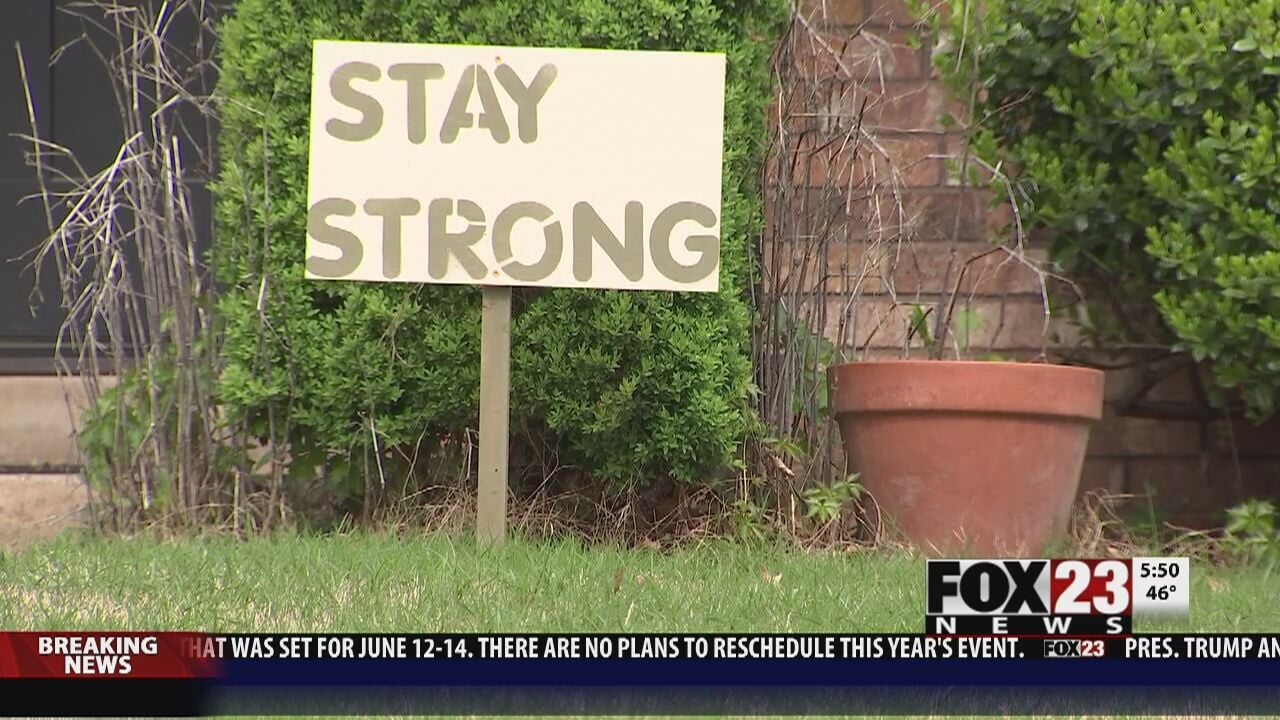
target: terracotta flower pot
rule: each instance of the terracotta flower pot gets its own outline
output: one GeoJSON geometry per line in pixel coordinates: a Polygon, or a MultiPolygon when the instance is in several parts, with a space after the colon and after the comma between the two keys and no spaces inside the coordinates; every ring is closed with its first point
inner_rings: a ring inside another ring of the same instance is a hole
{"type": "Polygon", "coordinates": [[[1075,367],[1022,363],[939,361],[887,361],[844,364],[828,369],[830,406],[839,424],[851,471],[860,473],[862,483],[892,526],[926,551],[950,555],[1015,556],[1036,555],[1064,534],[1078,487],[1091,425],[1102,416],[1104,374],[1099,371],[1075,367]]]}

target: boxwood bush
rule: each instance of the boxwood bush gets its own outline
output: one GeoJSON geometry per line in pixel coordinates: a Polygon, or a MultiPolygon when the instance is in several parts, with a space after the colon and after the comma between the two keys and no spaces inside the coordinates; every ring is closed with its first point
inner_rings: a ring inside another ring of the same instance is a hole
{"type": "MultiPolygon", "coordinates": [[[[975,82],[987,88],[974,114],[982,126],[973,143],[978,153],[1016,168],[1032,202],[1027,215],[1036,227],[1051,229],[1055,254],[1070,270],[1100,280],[1093,286],[1116,296],[1121,315],[1142,315],[1135,302],[1155,309],[1174,346],[1208,362],[1222,398],[1240,397],[1255,418],[1274,414],[1280,394],[1280,165],[1280,0],[950,0],[942,31],[951,37],[938,63],[959,88],[975,82]]],[[[1113,325],[1132,339],[1135,328],[1120,322],[1113,325]]]]}
{"type": "Polygon", "coordinates": [[[513,327],[513,434],[522,428],[559,447],[560,461],[618,483],[666,475],[687,482],[703,480],[730,464],[750,422],[749,311],[746,294],[750,241],[761,221],[759,170],[764,143],[763,113],[772,92],[768,61],[772,40],[787,14],[784,0],[240,0],[222,35],[220,93],[223,99],[215,251],[226,337],[219,390],[233,417],[247,421],[262,438],[289,427],[287,441],[295,458],[358,458],[376,432],[380,448],[404,447],[474,428],[478,402],[480,298],[477,288],[318,282],[303,280],[311,41],[318,38],[384,41],[714,51],[727,53],[721,292],[688,294],[566,290],[518,292],[513,327]]]}

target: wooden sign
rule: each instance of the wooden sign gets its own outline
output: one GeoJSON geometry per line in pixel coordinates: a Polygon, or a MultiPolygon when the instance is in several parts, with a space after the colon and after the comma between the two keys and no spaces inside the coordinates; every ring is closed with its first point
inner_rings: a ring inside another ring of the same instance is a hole
{"type": "Polygon", "coordinates": [[[310,279],[484,285],[481,405],[480,533],[498,540],[504,534],[509,370],[510,286],[713,292],[719,289],[720,213],[725,57],[717,54],[316,41],[314,45],[305,275],[310,279]]]}

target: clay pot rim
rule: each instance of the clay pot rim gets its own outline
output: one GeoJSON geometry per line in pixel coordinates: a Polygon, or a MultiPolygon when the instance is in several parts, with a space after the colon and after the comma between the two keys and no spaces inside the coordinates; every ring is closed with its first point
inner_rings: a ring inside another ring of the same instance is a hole
{"type": "Polygon", "coordinates": [[[1047,363],[949,360],[874,360],[833,365],[828,368],[829,402],[833,416],[864,416],[869,414],[958,412],[995,415],[1071,419],[1091,423],[1099,421],[1103,413],[1105,373],[1097,369],[1047,363]],[[1035,391],[1042,386],[1059,390],[1048,394],[1035,391]],[[1075,392],[1061,392],[1066,387],[1075,392]]]}
{"type": "Polygon", "coordinates": [[[986,361],[980,360],[922,359],[877,359],[830,364],[827,369],[832,370],[839,368],[878,366],[940,366],[991,367],[1008,368],[1013,367],[1031,369],[1052,369],[1056,371],[1080,372],[1097,376],[1105,375],[1105,371],[1088,367],[1047,362],[1037,362],[994,360],[986,361]]]}

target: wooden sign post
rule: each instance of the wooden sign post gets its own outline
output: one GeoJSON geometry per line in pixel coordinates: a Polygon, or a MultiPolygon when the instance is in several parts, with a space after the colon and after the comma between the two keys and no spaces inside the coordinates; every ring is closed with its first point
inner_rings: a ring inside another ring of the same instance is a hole
{"type": "Polygon", "coordinates": [[[322,280],[483,285],[477,531],[480,540],[499,544],[506,538],[512,286],[704,292],[718,291],[725,62],[723,54],[431,45],[318,40],[313,46],[305,277],[322,280]]]}
{"type": "Polygon", "coordinates": [[[507,286],[485,286],[483,290],[481,352],[477,521],[477,536],[483,542],[499,544],[505,542],[508,481],[510,355],[511,288],[507,286]]]}

